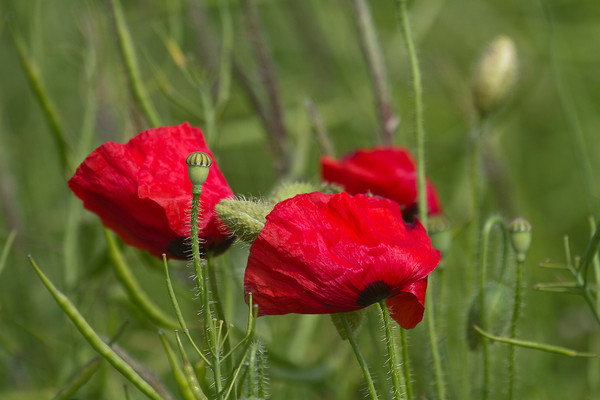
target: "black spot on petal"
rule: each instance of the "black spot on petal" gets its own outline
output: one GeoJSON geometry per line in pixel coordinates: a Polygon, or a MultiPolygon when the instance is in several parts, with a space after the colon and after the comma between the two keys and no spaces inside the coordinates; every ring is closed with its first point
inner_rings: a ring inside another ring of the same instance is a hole
{"type": "Polygon", "coordinates": [[[356,305],[361,306],[367,306],[374,303],[387,298],[391,296],[391,287],[382,281],[377,281],[372,283],[371,283],[364,288],[359,295],[356,301],[356,305]]]}

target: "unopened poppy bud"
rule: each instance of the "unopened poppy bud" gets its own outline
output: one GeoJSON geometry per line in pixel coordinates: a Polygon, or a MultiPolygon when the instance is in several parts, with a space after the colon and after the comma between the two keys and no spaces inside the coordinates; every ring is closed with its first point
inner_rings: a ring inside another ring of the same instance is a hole
{"type": "Polygon", "coordinates": [[[265,226],[266,220],[266,216],[271,212],[273,207],[267,203],[248,200],[228,199],[224,199],[214,208],[218,216],[237,237],[240,240],[251,245],[265,226]]]}
{"type": "Polygon", "coordinates": [[[432,246],[440,251],[442,257],[445,257],[451,247],[452,235],[450,228],[450,221],[444,214],[439,214],[430,217],[428,223],[428,230],[430,238],[431,238],[432,246]]]}
{"type": "Polygon", "coordinates": [[[511,244],[517,255],[517,260],[522,263],[525,260],[526,254],[530,246],[532,237],[532,227],[528,220],[521,217],[518,217],[511,222],[508,226],[508,228],[511,244]]]}
{"type": "Polygon", "coordinates": [[[364,319],[365,313],[365,309],[362,309],[354,311],[344,313],[330,314],[331,319],[342,340],[348,340],[348,333],[345,328],[342,317],[345,317],[347,321],[351,331],[354,332],[360,327],[364,319]]]}
{"type": "Polygon", "coordinates": [[[482,55],[480,59],[474,75],[473,92],[473,97],[475,106],[480,115],[484,116],[494,112],[506,101],[516,82],[518,70],[518,62],[515,43],[508,36],[500,36],[491,43],[482,55]]]}
{"type": "Polygon", "coordinates": [[[186,162],[188,166],[188,176],[193,185],[192,190],[192,194],[200,194],[202,190],[202,186],[208,177],[210,167],[212,164],[212,160],[209,155],[203,152],[194,152],[187,155],[186,162]]]}
{"type": "Polygon", "coordinates": [[[275,204],[287,199],[291,198],[299,194],[308,193],[314,192],[319,190],[319,188],[313,184],[308,182],[283,182],[274,189],[269,199],[275,204]]]}
{"type": "Polygon", "coordinates": [[[487,284],[485,288],[484,308],[484,313],[482,316],[481,305],[481,299],[482,293],[480,293],[473,299],[469,313],[467,327],[467,338],[470,349],[475,350],[481,342],[482,336],[472,327],[475,325],[493,335],[501,335],[509,324],[511,313],[511,298],[509,292],[505,286],[499,283],[492,282],[487,284]]]}

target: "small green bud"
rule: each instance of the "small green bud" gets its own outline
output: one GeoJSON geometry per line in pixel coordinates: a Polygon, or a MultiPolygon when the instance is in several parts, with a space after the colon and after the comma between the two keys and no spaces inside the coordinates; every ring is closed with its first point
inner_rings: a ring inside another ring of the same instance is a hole
{"type": "Polygon", "coordinates": [[[265,226],[266,221],[266,217],[272,210],[272,205],[262,202],[239,199],[224,199],[214,208],[219,217],[236,236],[240,240],[251,245],[265,226]]]}
{"type": "Polygon", "coordinates": [[[512,246],[517,255],[517,260],[522,263],[525,260],[526,254],[530,246],[532,238],[532,227],[528,220],[521,217],[518,217],[511,222],[508,226],[509,235],[512,246]]]}
{"type": "Polygon", "coordinates": [[[428,223],[428,230],[430,238],[431,238],[432,246],[440,251],[442,257],[445,257],[450,249],[452,240],[452,233],[450,229],[450,221],[444,214],[439,214],[430,217],[428,223]]]}
{"type": "Polygon", "coordinates": [[[200,194],[202,190],[202,186],[208,177],[210,167],[212,164],[212,160],[209,155],[203,152],[194,152],[187,155],[186,162],[188,166],[188,176],[193,185],[192,190],[192,194],[200,194]]]}
{"type": "Polygon", "coordinates": [[[269,199],[275,204],[303,193],[309,193],[314,192],[319,190],[320,188],[311,183],[305,182],[283,182],[276,187],[273,191],[269,199]]]}
{"type": "Polygon", "coordinates": [[[505,102],[516,83],[518,72],[518,61],[515,44],[508,36],[500,36],[493,41],[483,53],[474,74],[473,91],[473,97],[475,106],[481,117],[496,112],[505,102]]]}
{"type": "Polygon", "coordinates": [[[505,286],[499,283],[492,282],[485,285],[485,295],[484,302],[485,314],[482,316],[481,307],[481,292],[472,301],[469,313],[467,327],[467,338],[470,349],[475,350],[481,342],[482,336],[472,327],[475,325],[488,332],[494,335],[501,335],[509,324],[511,313],[511,304],[509,292],[505,286]]]}
{"type": "Polygon", "coordinates": [[[360,309],[355,311],[343,313],[334,314],[330,314],[331,319],[339,334],[342,340],[347,340],[348,336],[344,326],[342,318],[342,314],[344,315],[349,325],[352,332],[354,332],[361,326],[365,316],[365,309],[360,309]]]}

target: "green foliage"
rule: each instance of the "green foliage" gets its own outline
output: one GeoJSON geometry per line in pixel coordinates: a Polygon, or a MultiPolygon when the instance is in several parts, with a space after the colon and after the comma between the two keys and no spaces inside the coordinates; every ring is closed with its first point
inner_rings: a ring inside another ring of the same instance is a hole
{"type": "MultiPolygon", "coordinates": [[[[262,67],[247,36],[244,6],[232,0],[135,2],[3,1],[0,8],[0,249],[0,398],[26,400],[75,393],[78,398],[103,399],[124,398],[124,383],[135,399],[142,395],[107,363],[93,361],[96,354],[41,285],[26,256],[32,254],[55,284],[100,336],[113,336],[125,321],[131,321],[117,343],[165,384],[168,390],[192,398],[184,370],[174,376],[165,338],[173,338],[172,330],[159,337],[158,328],[175,324],[161,261],[122,245],[117,251],[160,314],[151,320],[113,272],[111,255],[97,217],[84,210],[65,184],[75,165],[97,146],[108,140],[122,142],[159,120],[164,124],[190,123],[204,128],[218,164],[236,194],[257,197],[270,193],[285,173],[318,185],[319,141],[310,126],[325,127],[337,154],[381,143],[379,116],[350,2],[309,0],[256,1],[272,58],[285,140],[279,144],[272,100],[260,77],[262,67]],[[304,109],[307,97],[313,100],[319,119],[304,109]]],[[[466,356],[465,325],[474,290],[463,277],[472,256],[469,241],[469,134],[475,114],[471,96],[472,71],[483,47],[502,33],[514,39],[520,60],[519,79],[509,102],[489,119],[483,142],[482,217],[498,211],[510,218],[523,214],[536,230],[526,259],[524,300],[517,337],[598,354],[598,326],[588,308],[599,302],[597,294],[586,303],[581,297],[531,291],[532,282],[548,280],[548,271],[532,268],[542,259],[565,260],[560,238],[571,237],[567,265],[574,269],[576,254],[584,257],[585,272],[575,269],[575,281],[600,273],[591,248],[598,249],[598,229],[591,243],[585,228],[588,215],[597,213],[600,136],[596,134],[600,100],[597,72],[600,10],[595,0],[522,2],[449,2],[436,0],[409,2],[424,84],[427,175],[436,185],[453,226],[452,244],[434,288],[436,313],[449,398],[469,398],[472,376],[477,374],[477,356],[466,356]]],[[[271,399],[363,399],[364,380],[346,342],[342,342],[326,316],[260,317],[255,331],[266,351],[271,399]]],[[[521,348],[517,355],[521,399],[599,398],[600,388],[597,360],[569,359],[521,348]]],[[[395,17],[395,1],[369,2],[386,68],[392,106],[400,121],[393,143],[414,148],[410,68],[395,17]]],[[[215,261],[224,313],[235,326],[229,334],[242,341],[248,316],[242,281],[247,248],[239,245],[215,261]]],[[[433,398],[426,328],[424,323],[409,333],[414,392],[433,398]]],[[[387,377],[379,327],[369,308],[363,328],[355,333],[382,394],[387,377]]],[[[189,266],[170,261],[174,292],[194,338],[202,341],[189,266]]],[[[498,378],[491,390],[501,399],[505,382],[498,378]]],[[[491,350],[499,360],[506,348],[499,344],[491,350]]],[[[246,361],[232,357],[234,369],[246,361]]],[[[199,363],[185,366],[197,369],[206,368],[199,363]]],[[[236,377],[245,383],[241,366],[236,377]]],[[[561,281],[563,293],[572,290],[561,281]]]]}

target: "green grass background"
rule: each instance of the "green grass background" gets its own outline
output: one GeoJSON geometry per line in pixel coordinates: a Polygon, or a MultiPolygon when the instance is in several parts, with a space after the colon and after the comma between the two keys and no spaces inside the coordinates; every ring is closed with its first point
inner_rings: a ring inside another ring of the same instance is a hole
{"type": "MultiPolygon", "coordinates": [[[[462,285],[470,255],[466,253],[469,190],[468,175],[469,133],[473,119],[470,91],[471,72],[483,47],[499,34],[507,34],[516,42],[520,59],[519,83],[508,105],[489,122],[484,154],[487,166],[502,182],[486,179],[484,215],[499,213],[509,218],[525,216],[534,226],[533,244],[527,260],[524,307],[518,337],[600,353],[599,327],[580,297],[532,291],[534,283],[567,279],[566,275],[536,267],[544,259],[564,262],[563,235],[569,235],[574,253],[582,255],[590,232],[588,216],[600,207],[586,195],[586,187],[599,188],[600,110],[600,7],[595,0],[545,0],[554,23],[552,27],[540,1],[457,1],[433,0],[410,3],[424,81],[427,173],[438,188],[446,213],[455,225],[455,241],[444,267],[444,295],[437,307],[450,397],[465,398],[468,380],[477,380],[477,355],[463,359],[465,315],[475,291],[462,285]],[[584,180],[576,139],[579,123],[594,174],[592,182],[584,180]]],[[[69,191],[49,126],[19,62],[11,31],[22,37],[57,111],[77,164],[93,149],[107,140],[123,142],[149,126],[134,102],[119,53],[109,1],[30,1],[2,0],[0,8],[0,246],[13,230],[18,234],[0,278],[0,399],[48,399],[94,354],[41,285],[25,256],[31,253],[54,282],[69,296],[100,334],[111,336],[125,320],[131,321],[119,344],[163,378],[175,393],[166,358],[154,327],[130,303],[111,271],[100,223],[69,191]]],[[[290,141],[290,158],[306,143],[307,154],[297,171],[299,177],[317,182],[319,149],[303,105],[307,96],[315,101],[339,154],[376,144],[378,125],[368,73],[361,53],[350,0],[259,0],[258,5],[271,48],[290,141]]],[[[214,61],[201,51],[200,39],[221,47],[221,18],[217,1],[137,1],[122,1],[144,81],[164,126],[187,122],[204,128],[202,95],[215,81],[214,61]],[[169,39],[178,44],[198,82],[185,78],[164,45],[169,39]],[[161,88],[161,81],[187,108],[178,107],[161,88]],[[199,27],[198,9],[204,9],[207,23],[199,27]]],[[[346,343],[340,341],[326,316],[290,316],[260,318],[258,328],[269,356],[270,391],[273,399],[362,399],[361,375],[346,343]]],[[[264,129],[238,81],[232,78],[230,97],[211,137],[211,146],[222,170],[236,194],[255,196],[267,195],[277,180],[264,129]]],[[[600,398],[600,366],[598,362],[518,349],[517,354],[521,399],[600,398]]],[[[392,1],[372,0],[371,5],[387,67],[395,111],[401,120],[395,143],[413,148],[413,112],[409,68],[392,1]]],[[[222,261],[221,283],[231,288],[227,306],[234,323],[243,328],[245,315],[241,283],[247,248],[236,246],[222,261]]],[[[123,248],[145,289],[166,311],[170,309],[159,262],[133,249],[123,248]]],[[[233,52],[255,88],[262,89],[246,33],[240,1],[225,1],[233,22],[233,52]]],[[[410,333],[416,392],[434,398],[425,327],[423,323],[410,333]]],[[[373,311],[358,336],[380,384],[386,379],[381,367],[385,358],[377,316],[373,311]]],[[[77,398],[122,398],[124,380],[106,364],[78,394],[77,398]]],[[[492,398],[505,396],[505,346],[493,345],[496,361],[492,398]]],[[[185,263],[171,262],[178,273],[178,291],[193,320],[194,308],[185,263]]],[[[131,388],[131,398],[142,398],[131,388]]]]}

